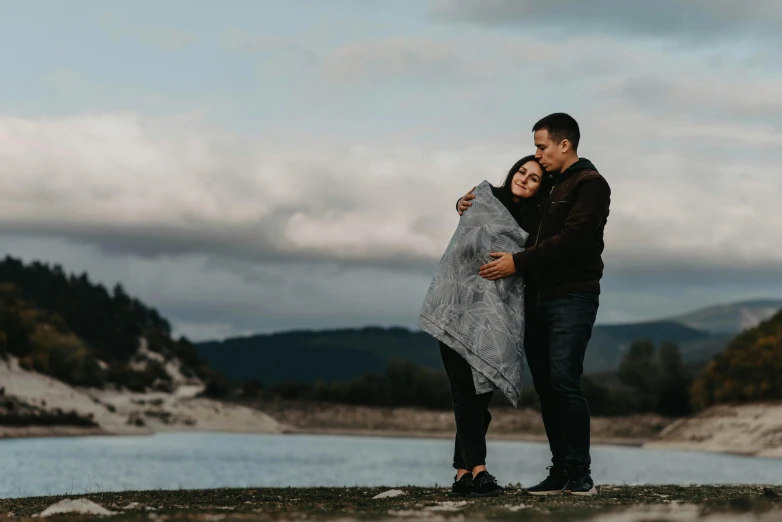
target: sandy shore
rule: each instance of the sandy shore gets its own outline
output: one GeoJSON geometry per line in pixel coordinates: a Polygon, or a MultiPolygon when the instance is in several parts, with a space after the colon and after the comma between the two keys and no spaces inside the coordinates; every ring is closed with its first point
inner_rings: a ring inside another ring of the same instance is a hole
{"type": "MultiPolygon", "coordinates": [[[[0,382],[5,388],[5,393],[37,407],[53,410],[74,411],[83,416],[91,416],[97,427],[54,426],[38,427],[16,427],[0,426],[0,438],[19,437],[99,435],[146,435],[163,432],[197,431],[206,432],[334,434],[397,437],[434,437],[451,438],[455,432],[452,412],[404,408],[391,409],[329,404],[298,403],[281,401],[234,404],[197,397],[204,387],[197,385],[182,385],[173,393],[133,393],[125,391],[74,388],[47,376],[20,368],[14,359],[0,363],[0,382]]],[[[664,428],[667,422],[658,416],[644,415],[618,419],[593,419],[593,441],[598,444],[622,444],[639,445],[664,428]]],[[[538,411],[498,408],[493,411],[490,438],[506,440],[545,441],[543,425],[538,411]]]]}
{"type": "Polygon", "coordinates": [[[691,418],[681,419],[671,424],[656,436],[644,443],[644,447],[652,448],[702,451],[771,458],[782,458],[782,403],[765,403],[763,404],[733,405],[716,406],[708,409],[691,418]]]}
{"type": "Polygon", "coordinates": [[[58,426],[30,426],[20,427],[0,426],[0,439],[15,438],[38,437],[63,437],[90,436],[109,435],[106,431],[99,427],[58,426]]]}
{"type": "MultiPolygon", "coordinates": [[[[255,401],[238,404],[198,397],[203,387],[198,385],[182,385],[173,393],[138,393],[74,388],[47,376],[21,369],[14,359],[0,362],[0,382],[6,394],[42,409],[70,411],[92,418],[97,426],[0,426],[0,438],[99,435],[146,435],[163,432],[199,431],[204,432],[334,434],[362,436],[452,438],[454,431],[453,413],[446,411],[435,411],[412,408],[377,408],[321,403],[303,403],[283,401],[255,401]]],[[[672,421],[656,415],[637,415],[613,418],[592,418],[592,442],[596,444],[629,445],[655,448],[715,452],[782,459],[782,403],[744,405],[712,407],[693,417],[672,421]]],[[[495,408],[488,438],[499,440],[546,441],[540,412],[529,409],[495,408]]]]}
{"type": "MultiPolygon", "coordinates": [[[[454,437],[454,433],[447,431],[437,431],[433,432],[398,430],[377,430],[334,428],[304,429],[290,428],[286,433],[294,434],[325,435],[337,435],[367,437],[410,438],[427,438],[450,439],[454,437]]],[[[548,442],[545,434],[518,433],[514,434],[506,433],[488,433],[487,440],[499,440],[529,442],[548,442]]],[[[646,439],[599,437],[592,437],[592,445],[599,445],[626,446],[641,447],[645,444],[646,439]]]]}
{"type": "MultiPolygon", "coordinates": [[[[413,408],[378,408],[322,403],[301,403],[282,401],[255,402],[254,406],[264,411],[288,427],[292,433],[401,437],[451,438],[455,435],[453,413],[448,411],[436,411],[413,408]]],[[[592,418],[592,440],[594,444],[631,445],[639,446],[665,428],[671,421],[656,415],[636,415],[620,418],[592,418]]],[[[488,438],[498,440],[511,440],[540,442],[547,441],[540,413],[530,409],[496,408],[492,410],[492,418],[488,438]]]]}
{"type": "Polygon", "coordinates": [[[209,431],[255,433],[283,433],[287,428],[270,416],[254,408],[197,397],[202,386],[181,386],[173,393],[137,393],[75,388],[45,375],[21,369],[14,359],[0,362],[0,382],[5,389],[5,393],[36,407],[53,410],[74,411],[83,416],[91,416],[98,427],[50,426],[18,427],[0,426],[0,438],[44,436],[113,435],[147,435],[159,432],[176,431],[209,431]]]}

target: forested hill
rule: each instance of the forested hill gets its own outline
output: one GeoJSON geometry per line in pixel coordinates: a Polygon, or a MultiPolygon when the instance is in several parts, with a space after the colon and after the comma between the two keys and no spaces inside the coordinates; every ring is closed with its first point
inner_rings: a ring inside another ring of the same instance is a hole
{"type": "Polygon", "coordinates": [[[702,407],[720,403],[734,403],[764,401],[774,401],[782,399],[782,311],[755,327],[740,334],[730,343],[726,350],[714,357],[695,382],[692,389],[692,396],[695,404],[702,407]]]}
{"type": "MultiPolygon", "coordinates": [[[[317,331],[306,330],[249,336],[209,342],[196,343],[196,348],[214,369],[236,380],[243,381],[255,379],[264,384],[272,384],[292,381],[313,383],[317,381],[336,382],[356,378],[368,373],[381,374],[391,361],[408,361],[425,368],[440,370],[442,366],[437,341],[424,332],[400,328],[363,327],[364,328],[317,331]]],[[[714,336],[669,320],[621,325],[600,325],[595,327],[586,355],[585,368],[587,373],[610,372],[618,368],[624,349],[636,340],[648,340],[655,343],[670,342],[679,344],[684,362],[707,361],[727,344],[729,336],[714,336]]]]}
{"type": "Polygon", "coordinates": [[[86,274],[66,274],[61,267],[35,262],[27,264],[10,256],[0,261],[0,356],[12,355],[18,358],[22,366],[47,374],[74,385],[100,387],[110,383],[140,391],[148,388],[169,389],[179,381],[204,382],[219,378],[200,357],[187,339],[172,339],[170,323],[156,310],[129,296],[119,284],[110,291],[102,285],[91,282],[86,274]]]}

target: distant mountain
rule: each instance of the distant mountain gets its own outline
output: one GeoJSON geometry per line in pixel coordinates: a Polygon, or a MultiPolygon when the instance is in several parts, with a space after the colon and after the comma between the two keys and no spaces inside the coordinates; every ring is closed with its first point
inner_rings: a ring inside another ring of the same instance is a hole
{"type": "Polygon", "coordinates": [[[782,300],[767,300],[756,300],[713,306],[701,309],[668,319],[696,329],[702,330],[714,335],[735,334],[754,327],[773,316],[777,312],[782,309],[782,300]]]}
{"type": "Polygon", "coordinates": [[[704,364],[710,360],[714,355],[723,351],[735,337],[732,333],[722,335],[714,335],[701,340],[680,344],[682,358],[685,363],[697,363],[704,364]]]}
{"type": "MultiPolygon", "coordinates": [[[[690,351],[707,349],[712,336],[705,332],[673,321],[657,321],[651,322],[605,325],[595,325],[585,359],[585,371],[590,373],[606,371],[616,369],[626,348],[635,340],[648,340],[657,344],[668,341],[678,344],[683,355],[683,359],[688,360],[687,355],[690,351]]],[[[720,343],[720,349],[725,345],[720,343]]]]}
{"type": "Polygon", "coordinates": [[[352,379],[367,373],[382,373],[390,360],[407,360],[428,368],[441,368],[441,363],[437,341],[424,332],[413,332],[404,328],[389,328],[368,327],[359,329],[344,329],[328,331],[299,331],[251,336],[195,344],[198,354],[208,362],[211,367],[232,379],[243,380],[258,379],[263,385],[289,381],[312,382],[319,380],[330,382],[352,379]]]}
{"type": "MultiPolygon", "coordinates": [[[[390,360],[405,360],[432,369],[442,369],[437,341],[427,334],[402,328],[367,327],[359,329],[345,329],[329,331],[300,331],[261,335],[200,343],[195,344],[198,354],[208,362],[211,367],[232,379],[243,380],[258,379],[263,385],[290,381],[311,382],[318,380],[332,382],[351,379],[367,373],[381,374],[390,360]]],[[[724,346],[726,340],[721,338],[715,344],[709,334],[672,321],[660,321],[632,324],[596,326],[587,352],[585,367],[587,373],[615,370],[626,346],[636,340],[647,339],[656,342],[670,341],[679,344],[686,362],[690,351],[701,354],[707,360],[724,346]]]]}
{"type": "MultiPolygon", "coordinates": [[[[260,335],[199,343],[195,345],[197,352],[213,368],[231,378],[239,380],[258,379],[263,385],[290,381],[311,382],[319,380],[330,382],[347,380],[369,373],[381,374],[390,360],[406,360],[427,368],[438,369],[442,367],[437,342],[427,334],[402,328],[367,327],[358,329],[343,329],[328,331],[298,331],[260,335]]],[[[782,308],[782,300],[755,300],[700,309],[683,315],[657,321],[595,326],[585,360],[585,373],[611,372],[617,368],[625,349],[635,340],[650,340],[657,344],[668,341],[679,345],[684,362],[696,366],[704,363],[723,350],[738,332],[754,326],[782,308]]]]}

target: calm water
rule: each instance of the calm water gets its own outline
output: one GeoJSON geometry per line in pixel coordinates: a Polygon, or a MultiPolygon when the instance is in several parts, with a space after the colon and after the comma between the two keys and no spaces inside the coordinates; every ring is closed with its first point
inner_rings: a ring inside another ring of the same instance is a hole
{"type": "MultiPolygon", "coordinates": [[[[199,434],[160,434],[152,437],[102,437],[0,440],[0,498],[120,490],[284,486],[343,486],[450,485],[452,444],[445,440],[371,438],[331,436],[199,434]]],[[[742,483],[782,484],[782,461],[699,453],[644,450],[633,448],[600,446],[593,448],[593,475],[597,483],[626,484],[697,484],[742,483]]],[[[489,469],[504,483],[531,484],[542,478],[548,458],[547,446],[537,443],[494,441],[489,443],[489,469]]]]}

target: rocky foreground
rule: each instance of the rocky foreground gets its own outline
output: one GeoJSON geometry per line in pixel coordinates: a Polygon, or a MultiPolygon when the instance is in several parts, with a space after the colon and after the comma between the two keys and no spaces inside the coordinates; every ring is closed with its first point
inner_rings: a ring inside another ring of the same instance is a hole
{"type": "Polygon", "coordinates": [[[18,519],[67,516],[67,520],[93,520],[99,517],[130,521],[199,520],[378,520],[448,520],[589,521],[593,522],[736,521],[748,522],[782,520],[782,488],[758,486],[629,487],[603,486],[598,497],[531,497],[518,488],[509,488],[504,496],[490,499],[463,500],[450,497],[444,488],[404,488],[390,491],[386,488],[244,489],[108,493],[69,497],[41,497],[0,500],[0,516],[18,519]]]}

